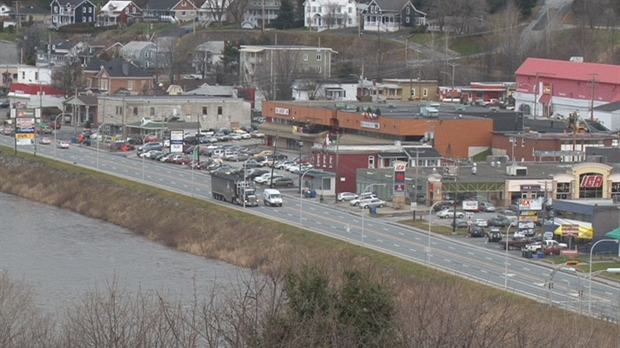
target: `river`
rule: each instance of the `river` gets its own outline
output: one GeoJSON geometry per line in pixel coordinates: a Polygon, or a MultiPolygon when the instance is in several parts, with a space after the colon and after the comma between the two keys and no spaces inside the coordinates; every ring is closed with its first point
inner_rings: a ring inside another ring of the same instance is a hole
{"type": "Polygon", "coordinates": [[[35,291],[37,305],[50,314],[74,304],[90,291],[107,289],[109,283],[115,282],[124,290],[134,293],[139,289],[143,293],[162,293],[174,300],[191,301],[195,293],[208,295],[214,287],[219,290],[231,288],[238,284],[238,280],[249,275],[251,271],[223,262],[187,254],[151,241],[116,225],[85,217],[70,211],[43,204],[0,192],[0,269],[8,271],[11,279],[23,281],[35,291]]]}

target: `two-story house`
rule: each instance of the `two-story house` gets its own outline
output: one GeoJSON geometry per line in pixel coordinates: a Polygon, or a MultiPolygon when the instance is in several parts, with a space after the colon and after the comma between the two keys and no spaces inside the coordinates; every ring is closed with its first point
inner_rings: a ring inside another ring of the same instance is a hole
{"type": "Polygon", "coordinates": [[[55,27],[59,27],[65,25],[77,23],[88,23],[95,22],[96,16],[96,6],[89,0],[53,0],[50,5],[52,17],[52,23],[55,27]]]}
{"type": "Polygon", "coordinates": [[[87,81],[87,87],[92,88],[98,88],[99,90],[106,91],[110,94],[115,94],[120,91],[123,90],[130,94],[135,95],[146,94],[153,90],[155,77],[145,70],[122,58],[117,58],[108,62],[97,58],[92,58],[87,66],[84,70],[83,74],[87,81]]]}
{"type": "Polygon", "coordinates": [[[59,39],[51,42],[44,47],[44,49],[37,50],[37,66],[64,66],[80,59],[80,55],[85,52],[87,45],[86,43],[73,41],[66,39],[59,39]]]}
{"type": "Polygon", "coordinates": [[[244,16],[244,20],[242,24],[242,28],[249,29],[262,28],[264,24],[266,28],[271,22],[277,18],[281,4],[281,0],[248,0],[247,5],[246,12],[244,16]]]}
{"type": "Polygon", "coordinates": [[[358,26],[358,15],[356,6],[357,2],[353,0],[338,0],[334,1],[326,0],[306,0],[304,3],[304,23],[306,27],[320,31],[333,28],[352,27],[358,26]]]}
{"type": "Polygon", "coordinates": [[[192,65],[195,69],[195,73],[202,74],[203,78],[208,74],[215,70],[215,67],[222,64],[223,57],[223,53],[225,46],[225,41],[209,41],[201,44],[196,47],[192,61],[192,65]]]}
{"type": "Polygon", "coordinates": [[[121,24],[130,24],[141,21],[142,15],[142,9],[132,1],[108,1],[101,9],[97,17],[97,23],[101,26],[115,26],[121,24]]]}
{"type": "Polygon", "coordinates": [[[331,75],[331,60],[332,54],[337,53],[330,48],[324,47],[301,46],[291,45],[256,46],[242,45],[240,49],[240,74],[241,80],[253,84],[260,71],[269,71],[271,81],[273,81],[276,75],[280,74],[279,70],[283,68],[288,69],[293,66],[300,71],[312,72],[314,77],[323,78],[329,78],[331,75]],[[279,63],[285,60],[295,63],[286,67],[279,63]],[[285,56],[286,59],[281,59],[285,56]]]}
{"type": "Polygon", "coordinates": [[[156,67],[157,61],[157,49],[156,45],[152,42],[148,41],[131,41],[125,45],[120,49],[120,53],[121,57],[133,63],[137,66],[147,69],[156,67]]]}
{"type": "Polygon", "coordinates": [[[143,8],[143,18],[148,21],[160,21],[181,22],[194,20],[198,15],[198,9],[192,0],[150,0],[143,8]]]}
{"type": "Polygon", "coordinates": [[[364,30],[375,31],[392,32],[397,31],[404,27],[406,28],[417,27],[426,23],[426,13],[419,11],[409,0],[371,0],[362,11],[362,16],[363,20],[362,24],[364,30]]]}
{"type": "Polygon", "coordinates": [[[199,10],[199,17],[200,21],[210,23],[214,22],[219,23],[225,23],[227,20],[227,13],[229,5],[231,1],[229,0],[206,0],[199,10]]]}

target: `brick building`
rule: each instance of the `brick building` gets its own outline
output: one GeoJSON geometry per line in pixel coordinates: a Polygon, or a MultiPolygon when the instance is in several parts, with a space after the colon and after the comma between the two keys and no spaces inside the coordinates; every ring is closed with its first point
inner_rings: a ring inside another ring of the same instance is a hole
{"type": "Polygon", "coordinates": [[[153,91],[155,76],[149,73],[145,70],[122,58],[117,58],[108,62],[97,58],[92,58],[87,66],[84,70],[83,75],[87,82],[87,87],[101,90],[111,94],[115,94],[122,91],[132,95],[138,95],[149,94],[153,91]]]}

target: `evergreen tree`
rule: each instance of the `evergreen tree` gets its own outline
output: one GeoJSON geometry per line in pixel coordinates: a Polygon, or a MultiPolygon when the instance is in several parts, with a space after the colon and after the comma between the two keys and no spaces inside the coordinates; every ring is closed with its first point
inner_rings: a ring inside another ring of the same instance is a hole
{"type": "Polygon", "coordinates": [[[282,0],[278,16],[272,23],[273,27],[280,30],[294,28],[296,20],[295,19],[296,15],[294,7],[290,0],[282,0]]]}

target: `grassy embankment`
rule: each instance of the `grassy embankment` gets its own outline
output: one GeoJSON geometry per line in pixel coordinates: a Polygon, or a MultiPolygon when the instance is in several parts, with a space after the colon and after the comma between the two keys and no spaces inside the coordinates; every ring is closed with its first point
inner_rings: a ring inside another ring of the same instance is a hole
{"type": "MultiPolygon", "coordinates": [[[[548,346],[541,343],[549,339],[549,333],[572,347],[589,346],[597,341],[598,346],[618,345],[615,326],[575,315],[566,315],[564,311],[470,281],[448,275],[404,260],[291,226],[261,218],[222,206],[107,175],[73,165],[20,153],[16,159],[11,149],[0,147],[0,191],[74,211],[83,215],[113,223],[176,249],[209,258],[218,259],[243,267],[256,269],[265,274],[278,274],[302,264],[320,264],[330,268],[332,275],[340,274],[341,270],[352,267],[367,270],[393,287],[403,326],[420,331],[420,325],[431,323],[440,327],[443,335],[469,333],[472,321],[482,326],[477,334],[495,335],[513,329],[526,335],[534,346],[548,346]],[[581,329],[578,337],[573,330],[577,318],[581,329]],[[544,333],[544,337],[537,338],[537,332],[544,333]],[[576,342],[584,337],[588,340],[583,343],[576,342]]],[[[519,346],[531,346],[516,344],[517,338],[503,337],[519,346]]]]}

